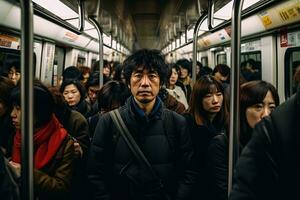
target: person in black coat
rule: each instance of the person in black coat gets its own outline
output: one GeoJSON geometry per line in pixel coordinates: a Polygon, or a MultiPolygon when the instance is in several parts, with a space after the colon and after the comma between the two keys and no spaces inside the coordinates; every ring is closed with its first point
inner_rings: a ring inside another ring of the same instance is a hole
{"type": "Polygon", "coordinates": [[[209,144],[213,137],[224,132],[227,122],[227,110],[225,104],[224,91],[221,82],[217,81],[213,76],[207,75],[197,80],[194,85],[193,90],[191,96],[190,107],[187,114],[185,116],[187,121],[190,128],[191,135],[199,169],[200,173],[200,179],[198,180],[197,193],[194,195],[195,199],[212,199],[211,196],[214,191],[211,191],[209,186],[210,180],[208,171],[210,170],[207,165],[209,157],[207,157],[209,144]]]}
{"type": "Polygon", "coordinates": [[[141,149],[151,165],[158,178],[153,177],[151,173],[136,159],[113,123],[109,113],[105,113],[99,120],[93,138],[89,157],[88,172],[94,195],[94,199],[127,200],[153,200],[157,199],[164,200],[170,199],[187,200],[191,198],[193,185],[197,176],[197,172],[193,167],[192,162],[193,152],[190,137],[187,131],[187,125],[184,118],[176,113],[164,108],[162,102],[158,96],[160,86],[164,83],[167,68],[162,55],[156,50],[150,50],[144,49],[136,52],[124,61],[124,76],[132,94],[128,99],[125,105],[119,109],[121,115],[132,136],[141,149]]]}
{"type": "Polygon", "coordinates": [[[271,199],[275,200],[288,199],[299,199],[300,197],[299,191],[300,167],[299,157],[300,147],[299,129],[300,121],[299,112],[300,114],[300,88],[298,87],[296,94],[280,105],[267,117],[262,120],[255,126],[252,137],[244,149],[238,162],[234,176],[233,188],[229,198],[231,200],[245,199],[246,200],[258,200],[271,199]]]}

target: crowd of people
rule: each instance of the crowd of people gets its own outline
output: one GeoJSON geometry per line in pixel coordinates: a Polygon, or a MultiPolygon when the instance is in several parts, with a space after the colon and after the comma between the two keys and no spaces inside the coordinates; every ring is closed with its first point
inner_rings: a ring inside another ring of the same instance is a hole
{"type": "MultiPolygon", "coordinates": [[[[38,80],[34,81],[34,190],[36,199],[81,199],[124,200],[186,200],[201,199],[224,200],[228,199],[228,186],[229,110],[230,67],[224,64],[220,64],[209,70],[198,61],[197,79],[194,84],[191,79],[192,63],[186,59],[180,59],[175,63],[167,65],[159,51],[143,49],[135,52],[122,63],[117,63],[113,65],[105,60],[103,72],[104,85],[100,88],[98,62],[92,68],[70,66],[64,70],[59,87],[48,87],[38,80]],[[112,119],[112,111],[119,111],[118,123],[112,119]]],[[[296,114],[299,102],[298,94],[280,107],[278,93],[273,85],[260,79],[256,72],[250,73],[250,64],[246,64],[248,71],[242,72],[245,77],[240,86],[240,130],[239,134],[241,156],[237,169],[232,192],[229,199],[264,199],[270,197],[277,199],[285,195],[276,195],[276,189],[283,186],[287,196],[295,195],[297,190],[290,182],[286,187],[283,181],[288,181],[293,172],[299,174],[295,167],[292,167],[294,151],[297,147],[297,142],[289,148],[289,142],[293,140],[291,134],[297,130],[292,124],[298,125],[296,114]],[[289,116],[284,122],[280,122],[281,109],[289,116]],[[281,145],[282,149],[277,149],[276,145],[281,145]],[[284,135],[286,130],[290,135],[284,135]]],[[[20,63],[14,62],[9,68],[5,77],[0,75],[0,191],[1,199],[17,199],[19,195],[18,190],[20,182],[22,153],[21,148],[22,139],[21,126],[22,121],[20,79],[20,63]]]]}

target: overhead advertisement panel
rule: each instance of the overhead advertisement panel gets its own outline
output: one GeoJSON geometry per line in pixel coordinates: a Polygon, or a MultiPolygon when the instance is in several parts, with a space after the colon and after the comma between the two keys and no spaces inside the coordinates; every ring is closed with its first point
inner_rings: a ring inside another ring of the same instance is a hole
{"type": "Polygon", "coordinates": [[[269,9],[258,14],[262,22],[266,29],[270,29],[289,24],[300,20],[300,1],[298,0],[296,1],[285,1],[281,4],[275,7],[276,8],[269,9]]]}

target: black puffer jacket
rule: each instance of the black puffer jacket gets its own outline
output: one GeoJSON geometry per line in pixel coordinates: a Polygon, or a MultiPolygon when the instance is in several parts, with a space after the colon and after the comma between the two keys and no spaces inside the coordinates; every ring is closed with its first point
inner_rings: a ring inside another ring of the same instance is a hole
{"type": "Polygon", "coordinates": [[[243,199],[243,200],[258,199],[271,199],[275,200],[284,199],[300,199],[299,187],[300,173],[300,136],[299,132],[300,128],[300,91],[298,87],[298,92],[288,100],[273,111],[270,116],[264,119],[255,127],[252,138],[243,150],[242,154],[237,166],[234,182],[233,189],[230,196],[230,200],[243,199]]]}
{"type": "MultiPolygon", "coordinates": [[[[192,148],[190,138],[187,132],[185,119],[176,113],[163,108],[161,101],[158,97],[156,103],[151,113],[147,116],[142,116],[132,97],[129,98],[124,106],[120,108],[120,113],[128,128],[155,171],[162,180],[164,187],[164,191],[173,199],[189,199],[194,181],[196,175],[190,164],[192,157],[192,148]],[[163,120],[167,114],[171,115],[173,127],[169,127],[167,135],[166,133],[163,120]]],[[[165,199],[157,193],[161,192],[156,189],[156,183],[153,184],[146,181],[149,173],[139,165],[121,136],[112,138],[117,135],[117,131],[108,113],[99,118],[91,148],[88,167],[89,179],[93,186],[93,190],[95,193],[95,199],[127,200],[160,199],[165,199]]]]}

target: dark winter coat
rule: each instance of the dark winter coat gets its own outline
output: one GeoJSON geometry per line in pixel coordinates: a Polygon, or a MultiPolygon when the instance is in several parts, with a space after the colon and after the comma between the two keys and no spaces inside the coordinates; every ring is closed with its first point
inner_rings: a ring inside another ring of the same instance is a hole
{"type": "Polygon", "coordinates": [[[89,145],[90,147],[89,128],[88,123],[84,116],[80,113],[74,110],[72,110],[67,107],[62,108],[56,112],[59,120],[71,136],[77,140],[81,147],[83,151],[83,157],[79,159],[79,157],[75,159],[75,165],[74,174],[72,178],[72,184],[71,188],[72,192],[72,196],[74,200],[78,199],[82,199],[86,198],[87,194],[89,193],[89,189],[87,184],[86,163],[88,151],[89,145]]]}
{"type": "Polygon", "coordinates": [[[233,191],[231,193],[230,200],[242,199],[244,200],[253,199],[257,200],[270,199],[276,200],[283,199],[300,199],[299,187],[300,173],[300,161],[299,157],[300,153],[300,136],[299,132],[300,128],[300,88],[298,88],[297,94],[293,96],[284,103],[275,109],[271,114],[256,125],[251,139],[244,149],[238,162],[234,179],[233,191]]]}
{"type": "Polygon", "coordinates": [[[227,200],[228,198],[228,154],[229,150],[228,141],[228,137],[223,133],[217,135],[213,137],[209,143],[207,157],[206,166],[208,178],[208,187],[209,199],[212,200],[227,200]]]}
{"type": "Polygon", "coordinates": [[[151,164],[154,170],[161,179],[164,187],[160,189],[157,182],[148,182],[150,174],[147,170],[139,165],[121,136],[112,138],[119,134],[111,119],[109,113],[104,114],[99,120],[95,133],[91,147],[88,166],[89,174],[89,179],[92,184],[96,199],[126,200],[163,199],[161,195],[162,191],[173,199],[190,199],[191,189],[195,181],[196,173],[193,169],[190,163],[193,155],[190,138],[187,132],[185,119],[176,113],[163,108],[159,98],[156,99],[155,105],[151,113],[147,116],[138,108],[132,96],[127,101],[125,105],[119,109],[122,117],[135,140],[151,164]],[[172,118],[172,127],[168,127],[168,135],[167,137],[164,119],[168,113],[172,118]]]}
{"type": "Polygon", "coordinates": [[[183,116],[186,118],[191,136],[196,157],[198,169],[199,171],[199,180],[197,180],[197,189],[195,194],[194,195],[194,199],[211,199],[209,184],[209,179],[210,179],[208,171],[208,161],[212,157],[208,158],[209,154],[209,145],[210,145],[213,138],[222,132],[221,130],[217,130],[212,124],[197,125],[194,118],[191,114],[188,113],[183,116]]]}
{"type": "Polygon", "coordinates": [[[1,199],[6,200],[20,200],[20,192],[17,177],[15,173],[14,172],[13,168],[9,167],[8,161],[4,156],[2,153],[1,149],[0,152],[0,195],[1,199]]]}
{"type": "Polygon", "coordinates": [[[13,139],[15,134],[15,129],[12,123],[10,115],[10,112],[6,112],[8,113],[1,117],[0,118],[0,148],[4,148],[5,152],[5,157],[11,157],[13,143],[13,139]]]}

